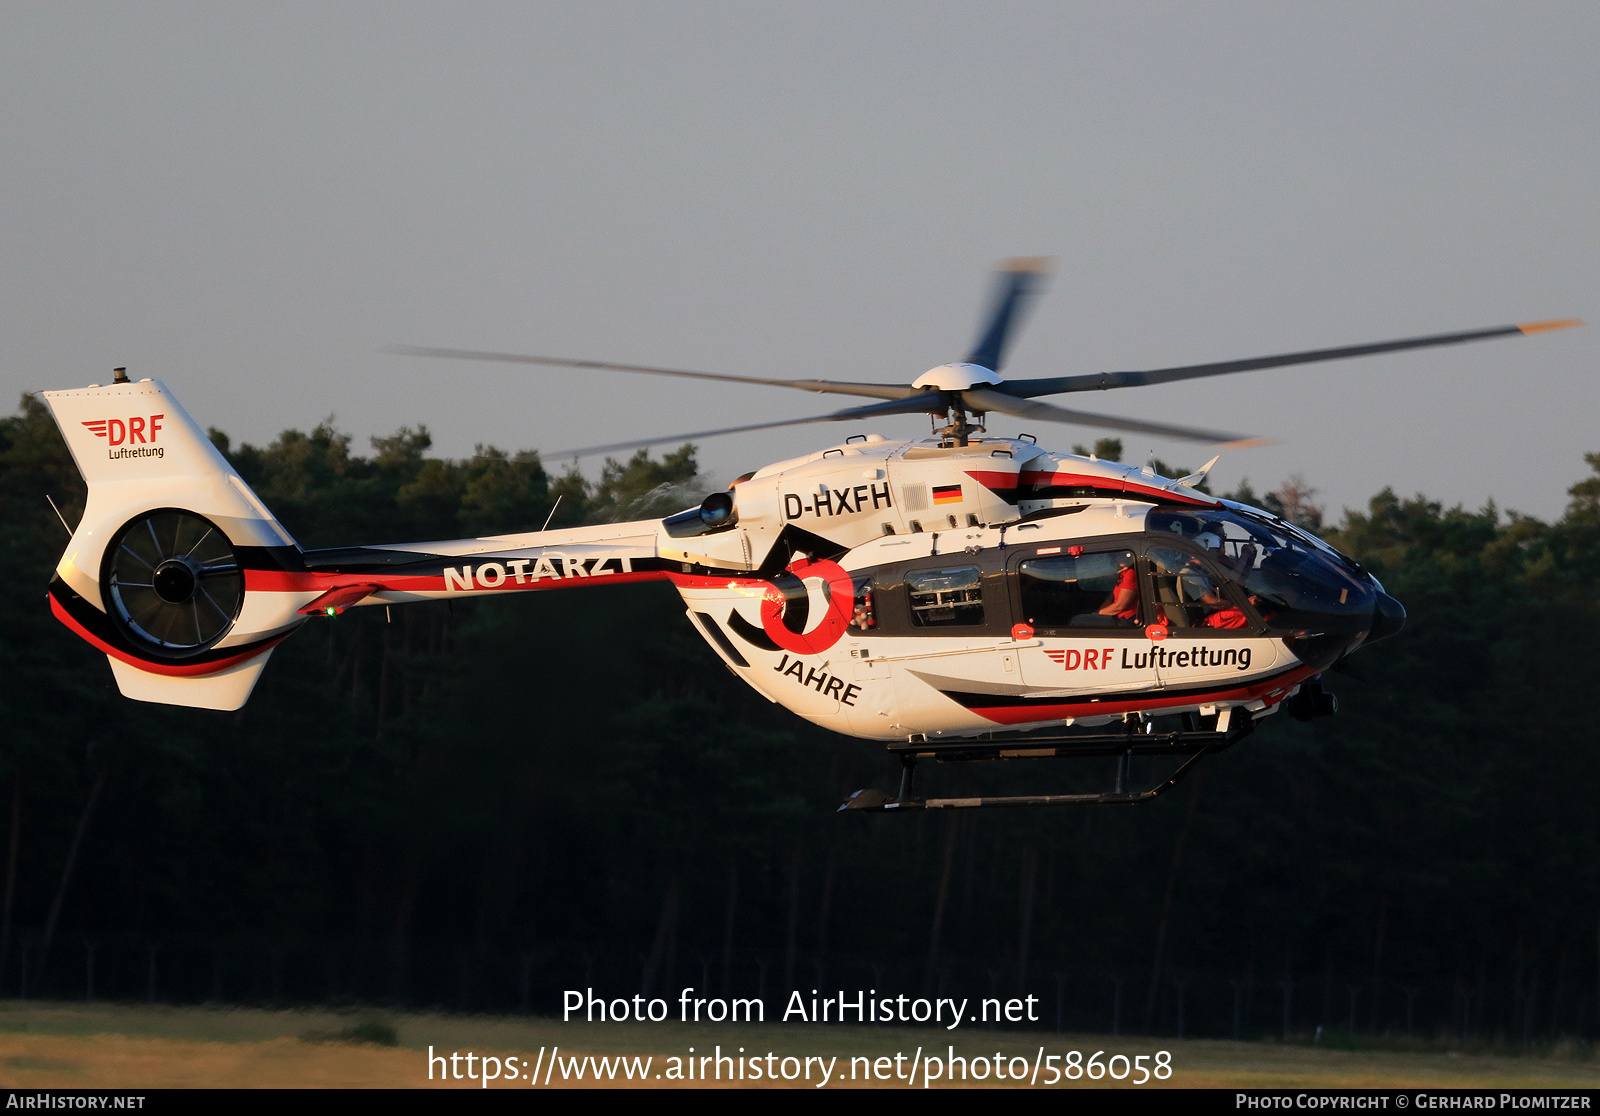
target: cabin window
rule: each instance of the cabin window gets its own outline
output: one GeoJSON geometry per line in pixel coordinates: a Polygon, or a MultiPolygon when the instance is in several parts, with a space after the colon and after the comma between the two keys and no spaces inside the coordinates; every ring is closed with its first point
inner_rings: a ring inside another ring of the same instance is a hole
{"type": "Polygon", "coordinates": [[[974,566],[949,569],[907,571],[905,578],[913,624],[917,627],[982,625],[984,618],[980,570],[974,566]]]}
{"type": "Polygon", "coordinates": [[[1134,627],[1138,624],[1139,607],[1135,560],[1131,549],[1076,555],[1059,555],[1023,560],[1018,569],[1024,618],[1037,629],[1134,627]],[[1131,602],[1127,601],[1126,587],[1131,583],[1135,591],[1131,602]],[[1123,587],[1121,607],[1117,607],[1119,586],[1123,587]]]}

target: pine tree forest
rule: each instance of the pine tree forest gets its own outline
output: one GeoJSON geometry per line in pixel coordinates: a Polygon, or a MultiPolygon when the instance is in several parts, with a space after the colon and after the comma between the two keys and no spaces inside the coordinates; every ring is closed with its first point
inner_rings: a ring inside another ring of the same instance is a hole
{"type": "MultiPolygon", "coordinates": [[[[1249,499],[1313,528],[1373,571],[1410,612],[1406,631],[1354,657],[1355,674],[1328,675],[1342,712],[1307,724],[1277,715],[1165,797],[1134,808],[866,815],[836,812],[851,790],[892,786],[898,771],[879,745],[832,735],[769,703],[728,673],[691,628],[667,583],[362,610],[309,622],[279,649],[245,709],[225,714],[136,703],[118,695],[105,660],[50,617],[43,594],[66,537],[83,505],[83,485],[48,414],[31,397],[0,423],[0,886],[0,996],[174,1003],[377,1004],[468,1012],[553,1014],[566,987],[619,996],[681,989],[782,998],[792,988],[868,988],[919,995],[1035,994],[1051,1028],[1261,1038],[1312,1032],[1510,1045],[1593,1039],[1600,1030],[1600,752],[1587,705],[1600,674],[1591,642],[1600,623],[1600,452],[1574,463],[1570,506],[1555,523],[1382,491],[1361,512],[1326,513],[1303,477],[1249,499]]],[[[465,461],[430,457],[427,429],[404,429],[361,452],[328,424],[257,447],[211,436],[304,547],[376,544],[655,516],[687,506],[723,483],[698,477],[694,448],[606,463],[597,479],[546,472],[536,453],[484,449],[465,461]]],[[[941,791],[1100,786],[1114,759],[931,771],[941,791]]]]}

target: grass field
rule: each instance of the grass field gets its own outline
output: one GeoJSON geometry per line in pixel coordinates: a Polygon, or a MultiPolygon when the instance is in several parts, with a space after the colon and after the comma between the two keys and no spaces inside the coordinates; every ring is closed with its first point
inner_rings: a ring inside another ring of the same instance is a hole
{"type": "MultiPolygon", "coordinates": [[[[943,1058],[952,1042],[957,1056],[1013,1056],[1034,1062],[1042,1043],[1046,1053],[1171,1054],[1173,1086],[1226,1088],[1379,1087],[1465,1088],[1600,1087],[1600,1064],[1592,1050],[1505,1053],[1416,1050],[1343,1050],[1309,1045],[1002,1032],[791,1025],[580,1024],[541,1019],[36,1003],[0,1002],[0,1085],[25,1088],[294,1087],[482,1087],[472,1080],[429,1081],[428,1050],[527,1059],[528,1079],[490,1081],[490,1088],[528,1088],[542,1048],[560,1047],[560,1055],[653,1056],[645,1087],[674,1085],[654,1076],[667,1070],[666,1058],[709,1054],[720,1044],[723,1053],[838,1058],[829,1087],[866,1084],[906,1088],[905,1080],[850,1081],[851,1059],[923,1052],[943,1058]]],[[[1081,1079],[1068,1085],[1113,1085],[1081,1079]]],[[[549,1087],[564,1084],[556,1071],[549,1087]]]]}

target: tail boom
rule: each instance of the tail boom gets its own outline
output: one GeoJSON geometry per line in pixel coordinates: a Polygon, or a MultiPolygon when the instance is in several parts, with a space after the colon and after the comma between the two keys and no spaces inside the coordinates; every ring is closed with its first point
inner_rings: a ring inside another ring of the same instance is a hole
{"type": "Polygon", "coordinates": [[[137,700],[228,710],[243,706],[273,649],[312,615],[337,615],[352,607],[661,579],[682,567],[658,557],[655,520],[435,542],[306,551],[302,550],[162,384],[148,380],[42,393],[88,486],[87,505],[47,592],[52,612],[65,626],[108,657],[120,691],[137,700]]]}

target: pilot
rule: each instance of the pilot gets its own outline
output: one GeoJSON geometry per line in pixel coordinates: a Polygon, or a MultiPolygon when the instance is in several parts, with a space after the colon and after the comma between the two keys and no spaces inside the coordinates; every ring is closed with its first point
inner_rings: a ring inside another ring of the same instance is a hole
{"type": "MultiPolygon", "coordinates": [[[[1228,558],[1224,548],[1225,526],[1217,521],[1208,521],[1195,540],[1229,576],[1237,581],[1249,573],[1254,564],[1256,549],[1252,543],[1244,543],[1234,557],[1228,558]]],[[[1199,626],[1222,630],[1242,629],[1249,626],[1249,619],[1241,609],[1231,604],[1218,588],[1212,588],[1200,598],[1202,603],[1215,609],[1199,620],[1199,626]]],[[[1257,605],[1257,597],[1250,593],[1248,599],[1252,605],[1257,605]]]]}
{"type": "Polygon", "coordinates": [[[1253,567],[1257,551],[1255,546],[1248,542],[1241,545],[1233,556],[1229,557],[1225,550],[1226,526],[1218,521],[1213,520],[1205,523],[1201,532],[1195,540],[1230,577],[1241,581],[1253,567]]]}
{"type": "Polygon", "coordinates": [[[1101,615],[1108,615],[1125,620],[1137,620],[1138,612],[1138,582],[1132,556],[1124,554],[1118,558],[1121,569],[1114,587],[1106,602],[1097,612],[1101,615]]]}

